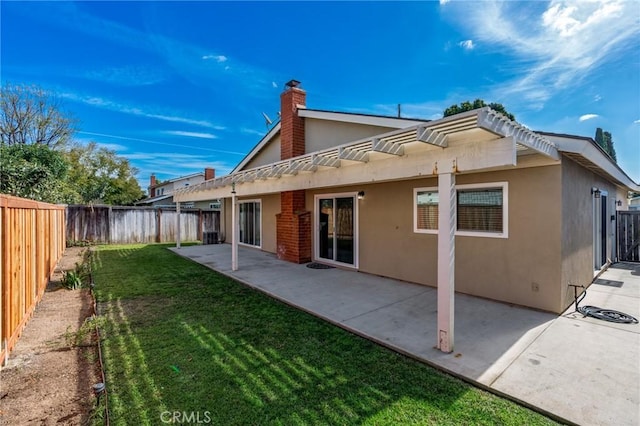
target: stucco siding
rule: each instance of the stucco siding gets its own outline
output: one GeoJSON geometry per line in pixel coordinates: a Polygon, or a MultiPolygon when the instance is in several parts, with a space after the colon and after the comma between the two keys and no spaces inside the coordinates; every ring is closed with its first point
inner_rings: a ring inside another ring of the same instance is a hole
{"type": "Polygon", "coordinates": [[[250,160],[241,170],[247,170],[253,168],[258,167],[280,161],[281,157],[281,144],[280,133],[278,133],[270,142],[265,145],[261,151],[257,153],[255,157],[250,160]]]}
{"type": "MultiPolygon", "coordinates": [[[[244,199],[261,200],[261,223],[262,236],[261,250],[276,254],[276,216],[280,211],[280,194],[270,194],[261,196],[241,198],[238,202],[244,199]]],[[[232,243],[232,232],[231,225],[232,223],[231,198],[224,198],[223,203],[224,207],[222,211],[221,224],[221,228],[224,229],[225,243],[232,243]]]]}
{"type": "Polygon", "coordinates": [[[457,184],[485,182],[507,181],[509,185],[509,234],[507,239],[456,236],[456,273],[457,289],[462,292],[523,305],[554,312],[560,312],[561,246],[560,165],[481,174],[474,176],[464,175],[458,177],[457,184]]]}
{"type": "Polygon", "coordinates": [[[342,122],[305,118],[305,151],[309,153],[333,147],[360,139],[373,136],[390,131],[395,129],[384,127],[342,122]]]}
{"type": "MultiPolygon", "coordinates": [[[[564,218],[562,230],[562,257],[563,261],[561,286],[563,307],[569,306],[573,301],[573,289],[568,287],[569,283],[587,286],[592,282],[595,269],[593,240],[594,234],[593,196],[591,190],[595,187],[608,193],[607,202],[610,216],[615,214],[616,207],[615,202],[620,195],[617,188],[611,183],[568,158],[562,157],[562,214],[564,218]]],[[[613,253],[615,238],[615,221],[611,221],[609,216],[606,221],[608,238],[607,253],[609,259],[613,253]]]]}
{"type": "MultiPolygon", "coordinates": [[[[496,182],[508,181],[509,213],[509,235],[507,239],[497,238],[456,236],[456,291],[556,312],[560,312],[560,267],[561,263],[560,224],[560,165],[497,172],[457,176],[457,184],[496,182]]],[[[307,191],[307,209],[313,210],[315,194],[365,191],[365,199],[358,201],[359,217],[359,271],[433,286],[437,286],[437,235],[413,233],[413,188],[437,186],[437,178],[428,178],[396,182],[307,191]]],[[[314,231],[311,244],[316,244],[314,231]]]]}
{"type": "Polygon", "coordinates": [[[276,253],[277,249],[276,236],[276,216],[280,211],[280,194],[272,194],[268,195],[264,195],[259,198],[262,200],[262,250],[272,253],[276,253]]]}

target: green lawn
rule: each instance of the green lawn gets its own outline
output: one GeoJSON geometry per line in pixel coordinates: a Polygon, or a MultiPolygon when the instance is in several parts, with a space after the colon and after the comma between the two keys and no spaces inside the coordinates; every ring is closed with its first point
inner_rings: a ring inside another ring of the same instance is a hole
{"type": "Polygon", "coordinates": [[[106,316],[102,342],[109,396],[110,420],[115,425],[161,424],[177,412],[176,421],[225,425],[240,424],[353,424],[522,425],[553,424],[549,419],[511,402],[497,397],[281,303],[197,264],[174,255],[163,245],[100,246],[94,255],[94,277],[100,314],[106,316]]]}

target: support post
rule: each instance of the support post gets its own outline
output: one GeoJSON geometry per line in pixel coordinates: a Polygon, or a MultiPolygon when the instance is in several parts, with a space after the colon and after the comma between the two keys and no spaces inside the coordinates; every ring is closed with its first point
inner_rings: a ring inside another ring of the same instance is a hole
{"type": "Polygon", "coordinates": [[[438,213],[438,232],[437,309],[437,323],[438,329],[437,348],[446,353],[452,352],[454,348],[454,311],[455,281],[454,277],[455,267],[455,246],[456,216],[456,198],[455,177],[454,173],[440,173],[438,177],[438,190],[439,194],[438,213]]]}
{"type": "Polygon", "coordinates": [[[232,192],[232,271],[238,271],[238,232],[237,199],[235,191],[235,187],[232,192]]]}
{"type": "Polygon", "coordinates": [[[180,202],[177,202],[176,205],[176,246],[179,250],[181,247],[181,213],[180,202]]]}

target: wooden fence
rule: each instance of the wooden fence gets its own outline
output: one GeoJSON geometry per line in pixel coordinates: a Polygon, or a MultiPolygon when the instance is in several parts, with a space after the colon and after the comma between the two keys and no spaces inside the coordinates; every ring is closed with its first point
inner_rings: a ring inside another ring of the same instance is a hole
{"type": "MultiPolygon", "coordinates": [[[[175,209],[162,209],[150,207],[131,207],[96,205],[68,205],[67,210],[67,223],[66,238],[68,242],[73,243],[82,241],[87,242],[109,244],[168,242],[176,241],[177,232],[176,223],[177,213],[175,209]]],[[[219,211],[193,209],[181,210],[180,217],[180,233],[182,241],[190,241],[203,240],[203,235],[217,234],[216,243],[220,236],[220,216],[219,211]]]]}
{"type": "Polygon", "coordinates": [[[0,194],[0,251],[1,255],[0,274],[0,364],[4,363],[43,294],[52,273],[65,248],[65,207],[0,194]]]}
{"type": "Polygon", "coordinates": [[[640,262],[640,211],[619,211],[617,219],[618,229],[618,255],[620,261],[640,262]]]}

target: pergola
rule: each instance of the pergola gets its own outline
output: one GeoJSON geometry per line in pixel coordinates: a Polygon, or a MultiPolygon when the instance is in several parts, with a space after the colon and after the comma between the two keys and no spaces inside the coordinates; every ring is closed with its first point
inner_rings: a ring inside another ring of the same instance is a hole
{"type": "MultiPolygon", "coordinates": [[[[422,177],[437,177],[439,197],[438,212],[438,261],[437,282],[438,338],[437,347],[444,352],[452,352],[454,339],[454,320],[456,201],[456,174],[484,171],[514,167],[520,162],[535,163],[540,157],[529,154],[541,154],[546,161],[559,161],[559,154],[556,146],[543,136],[535,133],[489,108],[475,110],[397,130],[286,160],[230,174],[176,191],[174,197],[179,211],[180,202],[232,197],[232,270],[238,269],[238,208],[237,197],[261,195],[303,189],[332,187],[355,184],[365,184],[422,177]]],[[[178,227],[178,248],[181,242],[178,227]]]]}

